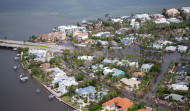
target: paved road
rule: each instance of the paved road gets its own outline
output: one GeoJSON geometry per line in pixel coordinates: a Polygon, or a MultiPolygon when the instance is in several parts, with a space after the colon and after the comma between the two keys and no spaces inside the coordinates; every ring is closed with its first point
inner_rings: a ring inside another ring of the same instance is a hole
{"type": "Polygon", "coordinates": [[[1,41],[3,42],[1,43],[0,41],[0,46],[11,47],[24,47],[35,48],[44,49],[51,50],[53,52],[62,52],[62,49],[67,49],[74,50],[74,47],[71,43],[71,42],[66,41],[61,44],[62,45],[53,44],[49,44],[45,43],[47,44],[43,43],[45,44],[41,43],[37,43],[27,42],[21,41],[9,40],[0,40],[1,41]]]}

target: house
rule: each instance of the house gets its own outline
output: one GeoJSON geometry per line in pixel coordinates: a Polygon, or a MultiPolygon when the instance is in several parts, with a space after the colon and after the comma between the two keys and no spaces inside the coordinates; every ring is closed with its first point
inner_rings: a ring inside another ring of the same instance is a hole
{"type": "Polygon", "coordinates": [[[146,74],[143,72],[134,72],[133,75],[133,77],[140,77],[138,76],[142,77],[146,74]]]}
{"type": "Polygon", "coordinates": [[[107,76],[109,73],[113,73],[113,70],[107,67],[105,67],[103,72],[104,76],[107,76]]]}
{"type": "Polygon", "coordinates": [[[170,15],[168,16],[173,16],[173,17],[178,14],[180,13],[177,9],[173,8],[172,9],[168,9],[166,12],[166,14],[170,15]]]}
{"type": "Polygon", "coordinates": [[[115,34],[125,34],[128,30],[129,32],[129,28],[121,28],[115,32],[117,33],[115,34]]]}
{"type": "Polygon", "coordinates": [[[183,66],[179,68],[178,67],[176,74],[183,74],[187,75],[187,73],[190,69],[190,67],[188,66],[183,66]]]}
{"type": "Polygon", "coordinates": [[[129,39],[121,39],[121,42],[125,45],[127,45],[125,46],[131,45],[132,41],[129,39]]]}
{"type": "MultiPolygon", "coordinates": [[[[98,40],[98,42],[100,42],[103,46],[107,46],[109,44],[108,41],[106,41],[98,40]]],[[[97,44],[97,42],[95,43],[97,44]]]]}
{"type": "Polygon", "coordinates": [[[181,23],[181,21],[179,19],[175,18],[169,18],[171,19],[166,19],[170,22],[177,23],[181,23]]]}
{"type": "Polygon", "coordinates": [[[111,64],[119,62],[118,60],[112,60],[105,58],[102,62],[105,64],[111,64]]]}
{"type": "Polygon", "coordinates": [[[84,20],[83,19],[82,24],[87,24],[95,27],[96,28],[100,28],[101,24],[102,26],[102,21],[100,20],[87,20],[89,21],[84,20]]]}
{"type": "Polygon", "coordinates": [[[122,16],[121,19],[127,19],[131,16],[122,16]]]}
{"type": "Polygon", "coordinates": [[[94,57],[95,56],[89,56],[83,55],[85,56],[78,56],[78,59],[80,59],[88,61],[92,61],[94,57]]]}
{"type": "Polygon", "coordinates": [[[119,18],[117,19],[111,19],[113,23],[118,23],[116,22],[121,23],[123,22],[123,20],[119,18]]]}
{"type": "Polygon", "coordinates": [[[182,7],[181,10],[182,10],[186,13],[190,13],[190,7],[182,7]]]}
{"type": "Polygon", "coordinates": [[[44,63],[42,64],[41,65],[42,69],[45,70],[49,69],[50,67],[50,63],[44,63]]]}
{"type": "Polygon", "coordinates": [[[186,52],[188,48],[188,46],[178,45],[178,51],[181,52],[186,52]]]}
{"type": "Polygon", "coordinates": [[[186,91],[190,88],[186,85],[176,84],[171,84],[173,85],[168,85],[168,87],[173,89],[174,90],[181,90],[186,91]]]}
{"type": "Polygon", "coordinates": [[[91,66],[92,70],[96,72],[98,69],[102,69],[103,67],[103,65],[101,64],[96,64],[91,66]]]}
{"type": "Polygon", "coordinates": [[[141,67],[141,71],[144,72],[148,72],[154,64],[150,63],[148,64],[143,64],[141,67]]]}
{"type": "Polygon", "coordinates": [[[82,32],[84,33],[80,33],[76,35],[78,40],[84,40],[88,39],[88,33],[86,32],[82,32]]]}
{"type": "Polygon", "coordinates": [[[137,19],[140,19],[142,23],[143,22],[146,22],[147,20],[151,20],[151,19],[148,14],[139,14],[135,15],[136,20],[137,19]]]}
{"type": "Polygon", "coordinates": [[[131,88],[134,88],[136,84],[136,88],[138,88],[138,84],[142,83],[141,82],[134,79],[123,78],[119,81],[122,83],[123,83],[131,88]]]}
{"type": "Polygon", "coordinates": [[[140,26],[139,22],[136,22],[136,19],[131,19],[131,23],[130,24],[133,28],[138,29],[140,28],[140,26]]]}
{"type": "Polygon", "coordinates": [[[51,32],[53,33],[43,34],[38,34],[36,35],[38,38],[37,37],[38,41],[41,41],[46,40],[44,41],[51,43],[49,42],[54,42],[58,41],[63,40],[66,38],[66,33],[64,32],[51,32]]]}
{"type": "Polygon", "coordinates": [[[111,33],[107,31],[105,32],[100,32],[96,34],[94,34],[91,36],[98,37],[103,37],[101,36],[110,37],[111,35],[111,33]]]}
{"type": "Polygon", "coordinates": [[[175,52],[177,48],[175,47],[177,46],[167,46],[165,50],[168,51],[175,52]]]}
{"type": "Polygon", "coordinates": [[[169,95],[164,98],[165,100],[169,100],[170,98],[170,97],[174,100],[182,102],[184,102],[188,99],[187,98],[181,95],[175,94],[171,94],[169,95]]]}
{"type": "Polygon", "coordinates": [[[88,87],[76,89],[76,93],[80,96],[84,98],[88,98],[91,96],[89,95],[93,95],[97,92],[95,88],[95,87],[92,86],[88,86],[88,87]]]}
{"type": "Polygon", "coordinates": [[[74,77],[68,77],[65,72],[64,73],[61,69],[57,68],[50,68],[52,69],[47,69],[46,72],[48,72],[54,75],[53,79],[50,85],[50,86],[54,86],[52,87],[56,86],[54,85],[58,83],[58,85],[59,83],[58,88],[50,89],[50,92],[57,96],[58,97],[59,97],[64,94],[68,92],[67,90],[67,86],[68,87],[72,85],[78,85],[78,83],[75,79],[74,77]]]}
{"type": "Polygon", "coordinates": [[[159,18],[154,21],[156,24],[170,24],[170,22],[165,18],[159,18]]]}
{"type": "Polygon", "coordinates": [[[90,98],[91,100],[95,100],[96,101],[102,99],[103,97],[104,96],[108,94],[107,92],[98,92],[97,94],[93,94],[90,98]]]}
{"type": "Polygon", "coordinates": [[[150,15],[155,19],[158,19],[165,18],[164,15],[160,14],[152,14],[154,15],[150,15]]]}
{"type": "Polygon", "coordinates": [[[114,68],[113,69],[112,68],[113,72],[112,76],[118,76],[123,75],[124,77],[125,73],[125,72],[121,70],[114,68]]]}
{"type": "Polygon", "coordinates": [[[77,30],[81,32],[86,32],[86,28],[85,27],[81,27],[73,25],[67,25],[69,26],[64,25],[62,26],[58,26],[56,30],[57,31],[66,33],[66,35],[73,34],[75,34],[73,33],[77,30]]]}
{"type": "Polygon", "coordinates": [[[163,48],[163,44],[155,43],[153,44],[153,48],[158,49],[162,49],[163,48]]]}
{"type": "Polygon", "coordinates": [[[49,62],[53,55],[54,54],[46,50],[40,49],[36,49],[38,48],[34,49],[30,48],[28,52],[30,56],[31,55],[36,55],[36,58],[34,60],[38,61],[47,62],[45,61],[49,62]]]}
{"type": "Polygon", "coordinates": [[[174,42],[168,41],[163,41],[162,43],[163,45],[172,44],[174,42]]]}
{"type": "Polygon", "coordinates": [[[133,104],[133,102],[130,102],[132,101],[127,98],[116,97],[102,104],[102,106],[104,110],[104,111],[108,110],[108,111],[112,110],[119,111],[127,111],[127,109],[131,107],[133,104]]]}

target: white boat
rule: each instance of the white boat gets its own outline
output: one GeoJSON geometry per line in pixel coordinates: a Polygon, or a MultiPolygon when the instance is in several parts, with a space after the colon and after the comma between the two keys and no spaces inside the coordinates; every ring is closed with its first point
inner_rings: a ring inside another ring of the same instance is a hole
{"type": "Polygon", "coordinates": [[[15,51],[18,49],[16,48],[12,49],[15,51]]]}
{"type": "Polygon", "coordinates": [[[15,60],[18,60],[19,58],[20,57],[15,57],[15,60]]]}
{"type": "Polygon", "coordinates": [[[17,57],[21,56],[19,55],[21,54],[17,54],[17,57]]]}
{"type": "Polygon", "coordinates": [[[13,69],[16,70],[17,70],[17,66],[14,66],[13,69]]]}
{"type": "Polygon", "coordinates": [[[23,75],[20,76],[20,81],[23,82],[27,81],[28,79],[28,77],[23,77],[23,75]]]}
{"type": "Polygon", "coordinates": [[[39,93],[42,91],[39,89],[37,89],[36,92],[39,93]]]}
{"type": "Polygon", "coordinates": [[[49,99],[53,99],[54,97],[54,95],[52,94],[48,96],[49,99]]]}

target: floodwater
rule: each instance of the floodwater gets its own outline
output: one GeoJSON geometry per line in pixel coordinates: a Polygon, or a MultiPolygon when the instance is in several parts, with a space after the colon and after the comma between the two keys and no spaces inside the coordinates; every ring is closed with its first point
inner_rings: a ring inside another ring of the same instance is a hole
{"type": "Polygon", "coordinates": [[[48,97],[50,94],[39,82],[30,77],[27,73],[21,66],[20,62],[14,60],[14,56],[15,58],[17,53],[18,52],[10,50],[6,49],[0,49],[0,97],[1,98],[0,105],[0,111],[66,111],[74,109],[58,101],[57,99],[49,100],[48,97]],[[21,83],[19,80],[19,76],[24,73],[29,77],[29,80],[25,83],[21,83]],[[17,71],[13,71],[13,67],[15,65],[19,67],[17,71]],[[39,93],[36,92],[36,89],[41,89],[41,92],[39,93]]]}

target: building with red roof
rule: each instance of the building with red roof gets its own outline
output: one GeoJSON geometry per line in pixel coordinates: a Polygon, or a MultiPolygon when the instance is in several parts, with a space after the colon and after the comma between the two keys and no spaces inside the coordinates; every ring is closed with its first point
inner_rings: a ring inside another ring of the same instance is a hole
{"type": "Polygon", "coordinates": [[[121,111],[125,111],[133,105],[133,102],[127,98],[115,97],[117,98],[114,98],[102,104],[102,107],[105,109],[103,110],[108,110],[111,111],[109,110],[121,111]]]}

